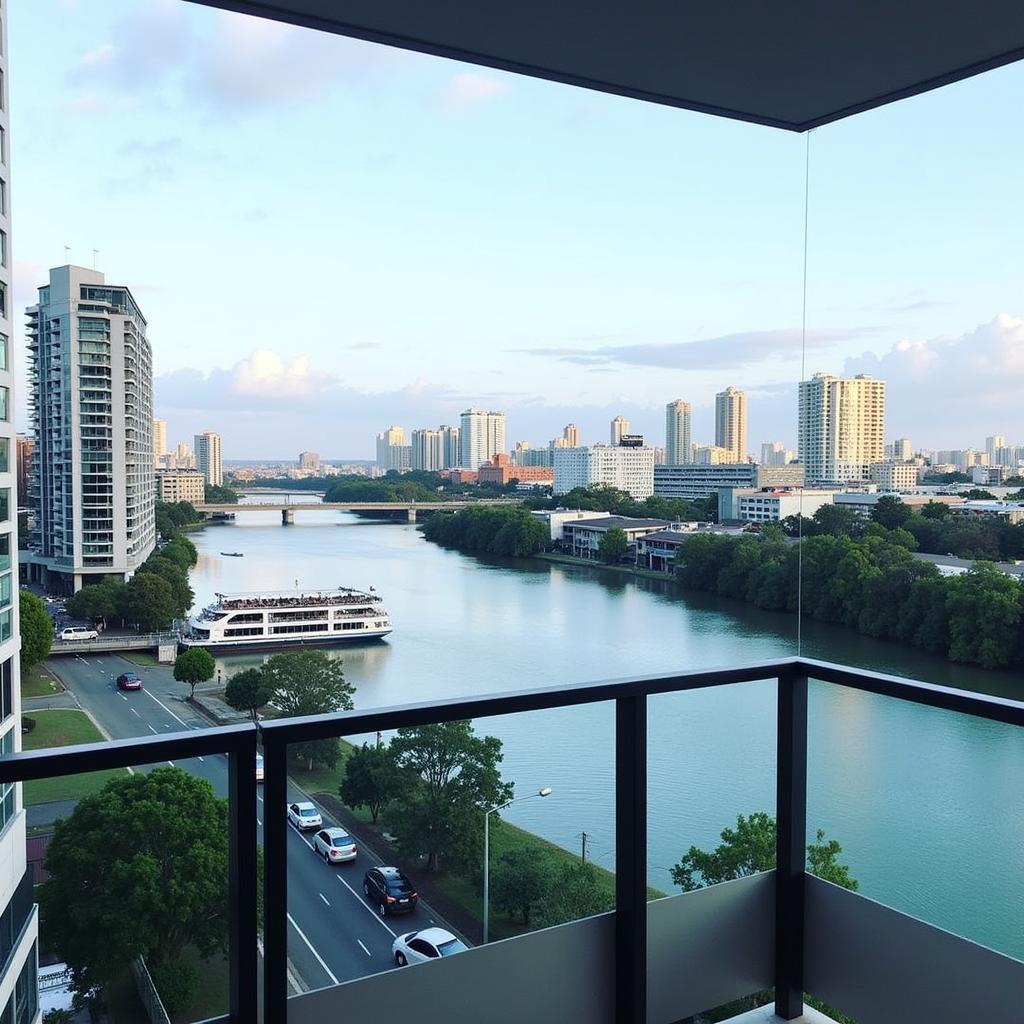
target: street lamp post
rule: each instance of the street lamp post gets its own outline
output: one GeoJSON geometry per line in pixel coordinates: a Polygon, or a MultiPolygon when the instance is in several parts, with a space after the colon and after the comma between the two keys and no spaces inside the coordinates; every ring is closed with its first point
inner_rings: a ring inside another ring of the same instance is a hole
{"type": "Polygon", "coordinates": [[[505,809],[514,803],[537,797],[543,798],[549,796],[553,791],[551,787],[543,787],[538,791],[493,807],[485,811],[484,854],[483,889],[483,944],[488,944],[489,940],[489,819],[491,814],[505,809]]]}

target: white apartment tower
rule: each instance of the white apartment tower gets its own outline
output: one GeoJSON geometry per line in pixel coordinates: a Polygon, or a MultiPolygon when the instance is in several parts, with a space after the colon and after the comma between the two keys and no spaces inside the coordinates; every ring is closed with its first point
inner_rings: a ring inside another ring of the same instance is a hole
{"type": "Polygon", "coordinates": [[[690,403],[678,398],[666,406],[666,435],[665,464],[670,465],[689,464],[692,460],[691,435],[691,420],[692,412],[690,403]]]}
{"type": "Polygon", "coordinates": [[[506,416],[504,412],[485,411],[469,409],[461,414],[461,453],[460,464],[463,469],[476,470],[484,463],[491,461],[495,455],[506,452],[506,416]]]}
{"type": "Polygon", "coordinates": [[[616,417],[611,421],[610,428],[610,444],[617,447],[620,443],[622,436],[630,432],[630,421],[621,415],[616,417]]]}
{"type": "Polygon", "coordinates": [[[578,429],[575,424],[570,423],[563,429],[563,437],[566,442],[566,447],[577,447],[579,443],[579,436],[578,429]]]}
{"type": "Polygon", "coordinates": [[[158,460],[168,454],[167,441],[167,425],[166,420],[160,419],[153,419],[153,445],[154,459],[158,460]]]}
{"type": "MultiPolygon", "coordinates": [[[[12,306],[11,277],[12,262],[9,211],[9,124],[6,3],[0,6],[0,755],[21,750],[20,645],[17,598],[18,567],[17,510],[29,497],[17,495],[15,465],[16,441],[13,418],[14,375],[10,343],[12,306]]],[[[40,1018],[37,976],[38,911],[33,897],[33,877],[26,858],[26,821],[21,784],[0,786],[0,917],[3,921],[4,961],[0,965],[0,1020],[36,1024],[40,1018]]],[[[149,454],[149,474],[153,472],[149,454]]]]}
{"type": "Polygon", "coordinates": [[[731,461],[738,463],[745,461],[747,457],[747,400],[745,392],[740,391],[731,385],[716,395],[715,412],[716,431],[715,436],[715,446],[727,450],[731,456],[731,461]]]}
{"type": "Polygon", "coordinates": [[[799,383],[798,455],[804,466],[808,485],[870,482],[870,465],[884,461],[885,447],[884,441],[886,382],[865,375],[849,378],[839,378],[819,372],[810,380],[799,383]]]}
{"type": "Polygon", "coordinates": [[[445,468],[443,464],[443,439],[440,431],[429,429],[418,429],[412,431],[411,456],[411,466],[412,470],[435,471],[445,468]]]}
{"type": "Polygon", "coordinates": [[[196,467],[203,475],[206,483],[213,486],[222,486],[223,480],[221,436],[217,432],[207,431],[201,434],[194,435],[194,446],[196,467]]]}
{"type": "Polygon", "coordinates": [[[557,448],[553,450],[554,480],[554,494],[564,494],[576,488],[587,488],[604,485],[625,491],[639,501],[654,494],[654,475],[655,455],[653,447],[627,447],[604,445],[557,448]]]}
{"type": "Polygon", "coordinates": [[[448,469],[460,466],[461,452],[460,428],[446,425],[441,425],[438,430],[441,437],[442,457],[441,468],[448,469]]]}
{"type": "Polygon", "coordinates": [[[392,470],[401,471],[408,469],[409,465],[402,465],[405,461],[404,453],[407,447],[405,441],[405,429],[400,426],[392,425],[375,437],[377,467],[385,472],[392,470]]]}
{"type": "Polygon", "coordinates": [[[49,284],[39,288],[37,305],[27,308],[29,413],[35,444],[33,494],[36,522],[32,537],[34,578],[74,591],[106,575],[130,576],[155,548],[155,491],[152,400],[152,356],[145,319],[126,285],[107,285],[102,272],[69,265],[50,270],[49,284]]]}

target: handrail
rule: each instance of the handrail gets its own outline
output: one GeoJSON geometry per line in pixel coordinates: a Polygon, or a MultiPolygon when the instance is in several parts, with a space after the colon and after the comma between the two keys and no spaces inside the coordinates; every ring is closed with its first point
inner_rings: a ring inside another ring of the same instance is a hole
{"type": "MultiPolygon", "coordinates": [[[[223,753],[229,761],[230,922],[231,1022],[250,1024],[257,1016],[257,859],[246,854],[258,845],[254,760],[259,740],[264,754],[265,802],[270,806],[286,803],[287,748],[292,743],[428,724],[614,701],[616,706],[615,822],[619,872],[616,881],[616,1019],[624,1024],[644,1024],[646,1017],[646,792],[647,696],[749,682],[774,682],[778,692],[777,741],[776,962],[775,966],[776,1014],[787,1020],[801,1015],[803,1006],[805,837],[806,829],[807,679],[815,680],[1024,728],[1024,702],[951,688],[804,658],[789,658],[751,664],[655,676],[571,684],[267,722],[238,724],[161,735],[22,752],[0,757],[0,784],[223,753]]],[[[263,987],[264,1021],[284,1020],[287,1015],[287,853],[285,816],[266,814],[263,827],[264,870],[263,987]]]]}

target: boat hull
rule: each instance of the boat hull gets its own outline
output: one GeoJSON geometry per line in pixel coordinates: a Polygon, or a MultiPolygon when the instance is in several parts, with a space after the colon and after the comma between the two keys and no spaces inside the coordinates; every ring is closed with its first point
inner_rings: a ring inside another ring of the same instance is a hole
{"type": "Polygon", "coordinates": [[[242,651],[264,649],[274,649],[281,650],[310,647],[338,647],[367,642],[376,642],[384,639],[392,630],[365,630],[354,636],[330,635],[286,639],[279,637],[258,637],[233,639],[229,641],[205,640],[188,637],[179,637],[179,646],[186,648],[197,647],[211,651],[242,651]]]}

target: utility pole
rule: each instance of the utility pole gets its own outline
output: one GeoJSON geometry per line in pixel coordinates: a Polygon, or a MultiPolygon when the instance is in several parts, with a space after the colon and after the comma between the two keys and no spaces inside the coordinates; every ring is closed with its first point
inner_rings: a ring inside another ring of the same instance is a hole
{"type": "Polygon", "coordinates": [[[582,846],[581,853],[581,862],[586,865],[587,855],[587,846],[588,834],[582,830],[581,835],[582,846]]]}

